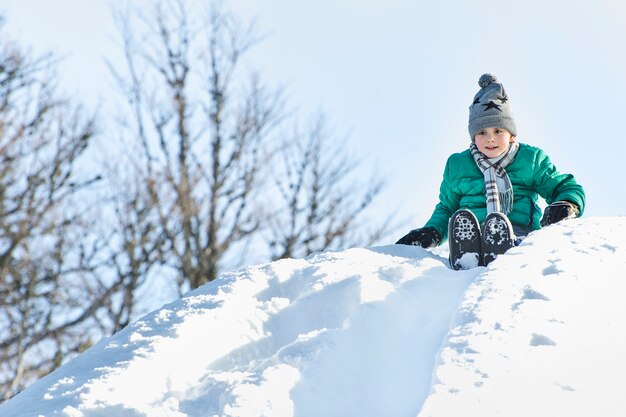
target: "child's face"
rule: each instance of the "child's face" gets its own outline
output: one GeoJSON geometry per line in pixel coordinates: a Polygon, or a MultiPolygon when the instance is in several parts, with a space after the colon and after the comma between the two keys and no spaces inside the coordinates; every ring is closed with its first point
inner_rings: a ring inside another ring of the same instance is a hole
{"type": "Polygon", "coordinates": [[[498,128],[485,128],[477,132],[474,137],[474,141],[479,151],[489,158],[495,158],[503,154],[508,148],[509,143],[514,141],[515,137],[510,134],[506,129],[498,128]]]}

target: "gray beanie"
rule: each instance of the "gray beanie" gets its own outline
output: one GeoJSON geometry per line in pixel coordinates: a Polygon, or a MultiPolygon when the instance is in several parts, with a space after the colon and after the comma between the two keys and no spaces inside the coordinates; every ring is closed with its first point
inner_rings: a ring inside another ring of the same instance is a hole
{"type": "Polygon", "coordinates": [[[498,83],[495,75],[489,74],[483,74],[478,81],[481,88],[475,96],[473,102],[469,108],[469,132],[472,142],[476,133],[482,129],[492,127],[504,128],[514,136],[517,136],[517,131],[515,123],[508,100],[508,97],[501,83],[498,83]]]}

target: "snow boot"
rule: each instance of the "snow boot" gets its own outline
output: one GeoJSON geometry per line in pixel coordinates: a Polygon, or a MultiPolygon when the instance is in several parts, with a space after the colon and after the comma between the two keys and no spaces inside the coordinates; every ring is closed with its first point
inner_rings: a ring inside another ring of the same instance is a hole
{"type": "Polygon", "coordinates": [[[450,253],[449,258],[451,268],[456,270],[463,269],[469,269],[474,267],[480,265],[481,245],[480,227],[477,218],[471,211],[465,209],[461,209],[456,211],[450,219],[448,232],[450,253]]]}
{"type": "Polygon", "coordinates": [[[482,249],[483,259],[481,264],[486,266],[491,262],[499,255],[504,253],[509,249],[514,246],[515,241],[515,237],[510,220],[503,214],[499,212],[495,212],[488,215],[484,222],[482,230],[482,249]]]}

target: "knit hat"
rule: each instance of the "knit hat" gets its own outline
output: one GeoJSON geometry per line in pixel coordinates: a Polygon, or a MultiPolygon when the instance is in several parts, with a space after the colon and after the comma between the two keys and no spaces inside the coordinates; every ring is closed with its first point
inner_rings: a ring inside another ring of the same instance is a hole
{"type": "Polygon", "coordinates": [[[472,142],[476,133],[482,129],[492,127],[497,127],[505,129],[514,136],[518,135],[515,123],[508,100],[508,97],[501,83],[498,83],[495,75],[486,73],[481,76],[478,83],[481,88],[475,96],[473,102],[469,108],[469,132],[472,142]]]}

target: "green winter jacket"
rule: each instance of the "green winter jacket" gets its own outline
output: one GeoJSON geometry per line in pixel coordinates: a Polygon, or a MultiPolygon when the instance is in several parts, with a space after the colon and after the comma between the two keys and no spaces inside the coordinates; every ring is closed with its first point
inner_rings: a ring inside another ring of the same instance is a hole
{"type": "MultiPolygon", "coordinates": [[[[514,197],[513,209],[507,216],[512,223],[531,230],[540,229],[541,210],[538,205],[538,196],[542,197],[549,204],[556,201],[565,200],[575,203],[579,207],[581,216],[585,207],[585,194],[583,189],[576,181],[573,175],[559,173],[543,150],[520,142],[519,150],[514,160],[506,169],[513,187],[514,197]]],[[[484,178],[469,150],[451,155],[447,161],[440,189],[439,201],[425,227],[434,227],[440,234],[443,242],[447,240],[449,219],[456,210],[463,208],[471,210],[482,224],[486,216],[486,203],[484,178]]]]}

